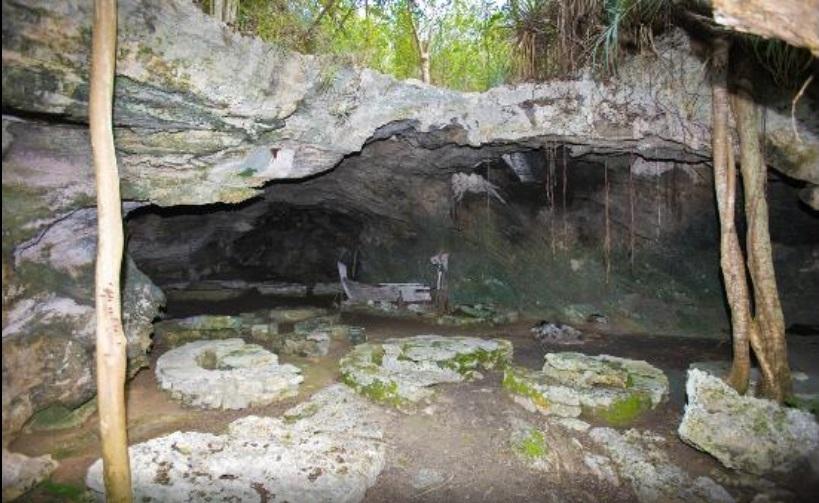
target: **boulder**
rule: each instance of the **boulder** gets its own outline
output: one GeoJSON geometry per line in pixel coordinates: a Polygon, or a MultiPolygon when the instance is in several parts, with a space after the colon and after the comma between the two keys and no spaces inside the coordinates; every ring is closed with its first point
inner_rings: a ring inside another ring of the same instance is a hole
{"type": "Polygon", "coordinates": [[[516,402],[531,410],[536,410],[544,414],[571,417],[585,416],[602,420],[613,425],[627,425],[642,413],[659,405],[668,394],[669,386],[668,380],[662,371],[644,361],[633,360],[606,355],[590,356],[579,353],[547,353],[542,371],[535,371],[517,366],[508,367],[504,372],[503,385],[513,396],[516,402]]]}
{"type": "Polygon", "coordinates": [[[772,401],[739,394],[718,377],[698,369],[689,369],[686,390],[688,401],[678,433],[683,441],[714,456],[725,466],[759,475],[771,472],[789,473],[797,466],[819,456],[819,425],[812,414],[796,409],[781,406],[772,401]]]}
{"type": "MultiPolygon", "coordinates": [[[[385,450],[382,428],[377,422],[374,407],[338,383],[318,392],[308,401],[286,412],[282,418],[249,416],[233,421],[223,435],[194,432],[176,432],[135,445],[129,448],[135,501],[185,502],[190,501],[275,501],[310,501],[357,502],[362,500],[367,489],[374,484],[385,463],[385,450]]],[[[102,463],[100,459],[89,468],[86,478],[87,486],[102,498],[104,494],[102,463]]]]}
{"type": "Polygon", "coordinates": [[[369,343],[359,344],[340,361],[341,380],[359,393],[378,402],[395,406],[404,411],[414,410],[414,404],[432,397],[434,393],[429,387],[442,383],[455,383],[480,376],[478,370],[503,367],[511,361],[513,348],[510,342],[499,339],[487,339],[459,336],[420,335],[412,337],[386,340],[382,343],[369,343]]]}
{"type": "Polygon", "coordinates": [[[31,457],[18,453],[9,452],[4,446],[2,453],[2,501],[9,501],[14,500],[28,491],[50,475],[57,468],[58,463],[52,459],[50,455],[35,457],[31,457]]]}
{"type": "Polygon", "coordinates": [[[558,323],[554,323],[543,321],[531,329],[534,337],[539,342],[543,344],[582,344],[584,341],[584,334],[580,331],[571,326],[558,323]]]}
{"type": "Polygon", "coordinates": [[[161,388],[170,392],[173,397],[188,405],[205,408],[228,409],[240,409],[268,404],[297,394],[298,386],[303,380],[300,368],[287,364],[279,364],[277,355],[254,344],[246,344],[241,338],[192,342],[166,352],[157,360],[155,372],[161,388]]]}

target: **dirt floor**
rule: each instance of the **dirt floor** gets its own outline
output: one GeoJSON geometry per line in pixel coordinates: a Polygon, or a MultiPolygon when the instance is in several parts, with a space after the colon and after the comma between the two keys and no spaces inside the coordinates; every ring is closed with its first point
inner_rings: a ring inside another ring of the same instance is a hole
{"type": "MultiPolygon", "coordinates": [[[[543,422],[543,416],[528,412],[513,402],[501,388],[499,372],[489,372],[483,379],[467,383],[441,386],[432,406],[417,414],[408,415],[385,409],[390,418],[386,431],[387,465],[365,498],[365,502],[426,501],[440,502],[485,501],[632,501],[635,497],[629,488],[609,486],[589,477],[552,477],[527,466],[509,449],[511,415],[536,425],[543,422]]],[[[602,333],[580,346],[542,347],[529,332],[534,319],[502,327],[445,327],[420,319],[383,318],[370,315],[343,313],[342,322],[365,327],[369,341],[431,333],[506,338],[514,343],[516,363],[538,369],[546,352],[571,350],[643,359],[663,369],[670,379],[672,392],[669,401],[639,419],[633,427],[653,430],[667,439],[672,460],[694,475],[718,477],[721,469],[716,461],[677,440],[676,432],[683,410],[685,370],[691,362],[730,358],[730,346],[717,340],[602,333]]],[[[305,378],[298,396],[270,406],[240,411],[204,411],[183,407],[158,388],[152,369],[140,371],[128,386],[128,425],[132,444],[179,430],[190,430],[220,433],[229,422],[246,415],[278,415],[339,378],[337,361],[350,347],[336,347],[332,354],[318,359],[282,357],[281,361],[302,367],[305,378]]],[[[81,427],[67,431],[48,433],[24,433],[11,444],[10,449],[30,455],[53,454],[61,463],[51,479],[51,487],[41,486],[22,499],[26,501],[71,501],[74,488],[83,488],[86,469],[99,455],[96,414],[81,427]]],[[[814,375],[819,373],[819,342],[816,338],[792,337],[793,368],[814,375]]],[[[806,486],[798,480],[782,480],[797,496],[797,500],[811,501],[819,488],[806,486]]],[[[232,313],[244,303],[235,300],[207,312],[232,313]]],[[[180,305],[168,314],[179,316],[191,315],[197,307],[180,305]]],[[[157,340],[151,363],[167,349],[157,340]]],[[[745,490],[727,489],[741,497],[751,495],[745,490]]],[[[244,305],[242,310],[249,311],[262,307],[244,305]]]]}

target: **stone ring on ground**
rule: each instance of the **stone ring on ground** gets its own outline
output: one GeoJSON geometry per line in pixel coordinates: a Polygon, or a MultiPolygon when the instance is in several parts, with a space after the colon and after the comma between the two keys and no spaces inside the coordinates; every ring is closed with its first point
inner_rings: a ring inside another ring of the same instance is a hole
{"type": "Polygon", "coordinates": [[[248,344],[240,338],[220,340],[204,340],[189,343],[169,351],[159,358],[156,365],[156,375],[161,388],[170,392],[173,397],[190,406],[214,409],[240,409],[268,404],[284,398],[295,396],[299,385],[303,380],[300,369],[290,364],[279,364],[277,355],[255,344],[248,344]]]}

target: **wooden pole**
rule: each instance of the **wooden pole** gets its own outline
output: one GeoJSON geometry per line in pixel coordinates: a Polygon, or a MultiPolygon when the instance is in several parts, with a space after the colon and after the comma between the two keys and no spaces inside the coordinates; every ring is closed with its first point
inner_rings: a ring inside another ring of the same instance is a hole
{"type": "Polygon", "coordinates": [[[132,498],[130,469],[128,455],[125,398],[125,384],[127,360],[126,342],[121,319],[120,279],[123,250],[123,230],[118,170],[112,131],[112,107],[115,64],[117,23],[116,0],[95,0],[90,86],[89,113],[90,132],[96,182],[98,229],[95,286],[96,318],[96,369],[100,432],[106,492],[108,502],[130,502],[132,498]]]}

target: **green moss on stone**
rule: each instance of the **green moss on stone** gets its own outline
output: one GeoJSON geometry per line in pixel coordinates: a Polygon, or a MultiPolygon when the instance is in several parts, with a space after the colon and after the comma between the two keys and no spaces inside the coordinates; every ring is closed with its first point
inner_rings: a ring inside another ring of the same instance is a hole
{"type": "Polygon", "coordinates": [[[42,410],[36,413],[26,427],[32,431],[50,431],[59,430],[77,427],[83,424],[96,410],[96,399],[92,399],[73,410],[60,405],[55,405],[42,410]]]}
{"type": "Polygon", "coordinates": [[[371,362],[377,366],[381,366],[383,362],[383,358],[385,353],[385,351],[381,345],[374,345],[371,355],[371,362]]]}
{"type": "Polygon", "coordinates": [[[550,402],[536,389],[515,373],[514,369],[508,368],[504,373],[502,382],[502,386],[511,393],[522,396],[531,400],[538,409],[547,410],[550,406],[550,402]]]}
{"type": "Polygon", "coordinates": [[[534,460],[544,457],[548,454],[548,446],[546,442],[544,434],[538,430],[532,429],[524,436],[514,443],[513,447],[518,454],[525,458],[534,460]]]}
{"type": "Polygon", "coordinates": [[[439,363],[442,367],[451,369],[465,376],[469,375],[473,372],[480,366],[486,369],[506,366],[507,360],[506,355],[502,348],[491,352],[480,348],[472,352],[459,354],[453,358],[439,363]]]}
{"type": "Polygon", "coordinates": [[[38,486],[41,490],[51,496],[55,497],[57,501],[64,501],[79,502],[88,500],[87,493],[83,488],[70,484],[59,483],[49,480],[45,480],[38,486]]]}
{"type": "Polygon", "coordinates": [[[377,379],[368,384],[364,385],[359,383],[348,373],[342,373],[341,377],[341,381],[352,388],[358,393],[376,402],[397,407],[405,406],[409,402],[399,395],[397,382],[384,382],[377,379]]]}
{"type": "Polygon", "coordinates": [[[642,393],[632,393],[626,397],[616,400],[608,407],[600,407],[587,411],[588,415],[602,420],[613,426],[624,426],[631,422],[644,412],[651,408],[651,402],[650,397],[642,393]]]}

